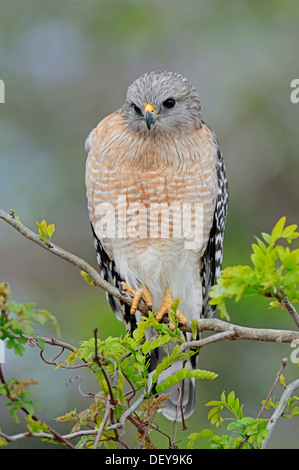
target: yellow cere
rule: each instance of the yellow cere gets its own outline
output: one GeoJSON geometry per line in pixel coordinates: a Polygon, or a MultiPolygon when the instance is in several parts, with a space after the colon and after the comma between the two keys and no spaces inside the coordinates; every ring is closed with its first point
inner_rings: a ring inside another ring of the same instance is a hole
{"type": "Polygon", "coordinates": [[[151,113],[155,113],[155,109],[151,103],[147,103],[144,108],[144,113],[147,113],[145,112],[150,111],[151,113]]]}

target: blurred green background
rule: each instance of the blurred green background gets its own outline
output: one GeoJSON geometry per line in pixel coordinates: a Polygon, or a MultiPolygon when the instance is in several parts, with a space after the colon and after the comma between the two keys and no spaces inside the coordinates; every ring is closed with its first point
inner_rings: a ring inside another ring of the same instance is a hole
{"type": "MultiPolygon", "coordinates": [[[[12,207],[27,226],[37,231],[35,222],[44,219],[56,226],[54,242],[96,265],[86,205],[84,176],[86,155],[83,144],[89,132],[103,117],[121,106],[125,99],[127,86],[143,72],[161,68],[175,71],[187,76],[200,93],[204,118],[217,134],[226,161],[230,190],[230,201],[225,243],[224,266],[249,263],[250,245],[261,231],[269,231],[282,215],[287,215],[287,223],[298,223],[298,190],[299,106],[290,101],[290,80],[299,77],[298,43],[299,39],[299,5],[298,1],[216,0],[143,0],[52,0],[34,1],[0,0],[0,77],[6,84],[6,103],[0,105],[0,207],[9,212],[12,207]]],[[[76,269],[28,241],[4,223],[0,223],[0,280],[10,284],[15,302],[35,301],[38,307],[50,310],[57,318],[61,326],[63,340],[74,345],[92,336],[92,328],[98,326],[101,337],[124,334],[124,328],[109,309],[103,292],[86,284],[76,269]]],[[[244,415],[256,416],[273,383],[283,357],[289,358],[285,374],[287,383],[298,377],[298,366],[290,362],[291,349],[289,345],[223,341],[204,349],[200,355],[200,367],[217,372],[219,376],[215,381],[198,383],[197,411],[188,422],[188,431],[176,431],[180,447],[185,448],[187,434],[209,427],[207,401],[220,398],[221,392],[234,390],[244,405],[244,415]]],[[[79,412],[89,406],[88,400],[79,394],[75,371],[55,370],[40,361],[37,350],[32,349],[21,359],[7,351],[4,373],[6,377],[33,377],[41,383],[37,390],[37,399],[43,404],[37,415],[55,425],[52,419],[76,407],[79,412]]],[[[259,327],[292,328],[292,323],[284,311],[268,310],[266,300],[253,298],[230,306],[231,322],[259,327]]],[[[274,432],[269,448],[299,448],[299,417],[281,421],[274,432]]],[[[12,423],[2,397],[0,403],[0,428],[8,433],[20,432],[20,428],[12,423]]],[[[95,386],[80,368],[81,388],[86,393],[95,391],[95,386]]],[[[49,446],[29,439],[16,443],[13,447],[49,446]]],[[[161,428],[172,435],[172,426],[160,415],[158,421],[161,428]]],[[[167,447],[167,440],[152,434],[159,446],[167,447]]],[[[56,335],[50,327],[40,328],[42,335],[56,335]]],[[[45,356],[50,358],[57,352],[47,348],[45,356]]],[[[56,423],[57,429],[62,432],[69,428],[56,423]]],[[[128,435],[129,444],[134,445],[135,436],[128,435]]],[[[283,391],[280,385],[275,393],[277,399],[283,391]]]]}

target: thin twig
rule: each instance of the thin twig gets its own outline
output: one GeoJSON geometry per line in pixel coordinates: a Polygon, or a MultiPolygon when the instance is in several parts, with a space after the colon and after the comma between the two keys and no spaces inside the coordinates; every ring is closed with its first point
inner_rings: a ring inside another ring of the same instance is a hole
{"type": "Polygon", "coordinates": [[[105,414],[103,418],[100,426],[97,432],[96,438],[94,444],[93,449],[97,449],[103,432],[105,426],[109,417],[109,416],[111,409],[110,401],[108,400],[107,402],[105,414]]]}
{"type": "MultiPolygon", "coordinates": [[[[287,358],[283,358],[281,362],[282,362],[281,368],[280,369],[276,376],[275,380],[269,392],[267,397],[260,410],[257,416],[257,419],[261,419],[260,418],[266,407],[266,406],[270,399],[283,371],[287,364],[287,358]]],[[[249,438],[249,435],[246,435],[243,439],[238,449],[241,449],[245,443],[249,438]]]]}
{"type": "Polygon", "coordinates": [[[171,449],[175,448],[175,442],[172,442],[171,438],[168,434],[163,431],[160,430],[159,425],[155,422],[150,423],[150,425],[151,429],[156,431],[160,433],[165,436],[168,440],[168,448],[171,449]]]}
{"type": "Polygon", "coordinates": [[[182,400],[183,396],[184,380],[182,381],[180,381],[178,385],[179,397],[179,403],[181,416],[182,426],[182,431],[187,430],[187,428],[184,416],[183,405],[182,400]]]}
{"type": "Polygon", "coordinates": [[[268,422],[267,427],[267,428],[269,432],[268,436],[263,442],[262,449],[265,449],[267,445],[275,427],[278,421],[284,412],[285,409],[288,403],[288,400],[296,389],[299,388],[299,379],[297,379],[286,387],[279,401],[278,405],[275,410],[268,422]]]}
{"type": "Polygon", "coordinates": [[[79,384],[78,385],[78,390],[81,395],[86,398],[95,398],[97,394],[89,392],[88,394],[84,393],[81,388],[81,376],[78,375],[74,377],[69,377],[69,384],[72,384],[76,381],[74,380],[78,380],[79,384]]]}
{"type": "Polygon", "coordinates": [[[264,411],[266,407],[266,406],[269,401],[278,382],[283,371],[287,364],[287,358],[283,358],[281,362],[282,362],[281,368],[280,369],[273,384],[265,401],[257,417],[259,419],[264,411]]]}
{"type": "Polygon", "coordinates": [[[15,338],[20,336],[27,339],[28,340],[28,344],[32,347],[37,346],[41,348],[39,349],[42,349],[38,342],[38,339],[40,339],[44,342],[50,345],[54,346],[58,346],[62,348],[67,349],[73,352],[77,349],[73,346],[69,344],[53,338],[49,338],[36,335],[33,337],[34,336],[29,336],[22,333],[23,334],[19,335],[14,334],[15,338]]]}
{"type": "Polygon", "coordinates": [[[296,325],[299,329],[299,315],[295,308],[289,300],[285,292],[281,289],[281,292],[275,292],[274,294],[271,292],[266,292],[264,295],[267,297],[274,298],[281,304],[282,308],[285,307],[296,325]]]}
{"type": "MultiPolygon", "coordinates": [[[[59,367],[66,369],[76,369],[84,367],[88,367],[92,362],[87,362],[83,357],[82,361],[85,363],[72,366],[67,366],[62,363],[55,362],[55,360],[62,354],[65,349],[67,349],[73,352],[76,348],[67,343],[51,338],[42,337],[36,336],[32,337],[22,334],[20,336],[27,339],[28,345],[32,347],[36,346],[40,348],[40,356],[43,361],[47,364],[57,366],[59,363],[59,367]],[[50,361],[48,361],[44,358],[43,353],[44,352],[37,339],[42,339],[46,343],[53,346],[57,346],[61,347],[61,351],[50,361]]],[[[17,339],[18,335],[12,333],[17,339]]]]}
{"type": "Polygon", "coordinates": [[[295,308],[289,300],[287,296],[286,295],[283,299],[283,305],[284,305],[291,316],[293,320],[298,327],[299,329],[299,315],[295,308]]]}

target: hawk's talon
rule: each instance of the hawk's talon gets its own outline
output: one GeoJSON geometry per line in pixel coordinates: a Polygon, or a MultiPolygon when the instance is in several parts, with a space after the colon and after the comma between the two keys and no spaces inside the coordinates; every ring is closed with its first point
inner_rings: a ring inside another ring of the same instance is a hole
{"type": "MultiPolygon", "coordinates": [[[[186,317],[179,311],[177,309],[176,314],[176,318],[178,321],[178,325],[185,326],[187,322],[188,321],[186,317]]],[[[175,325],[172,320],[171,318],[169,324],[168,322],[168,326],[173,332],[175,329],[175,325]]],[[[169,313],[168,311],[167,313],[169,313]]]]}
{"type": "Polygon", "coordinates": [[[176,316],[178,319],[178,320],[179,325],[183,325],[182,326],[186,325],[188,321],[186,317],[185,317],[183,313],[177,310],[176,315],[176,316]]]}
{"type": "Polygon", "coordinates": [[[123,288],[122,284],[124,283],[121,282],[118,287],[118,289],[121,295],[123,295],[123,288]]]}
{"type": "MultiPolygon", "coordinates": [[[[164,316],[168,314],[171,306],[173,302],[172,297],[171,290],[169,286],[166,289],[165,295],[162,303],[155,317],[158,322],[161,322],[164,316]]],[[[178,310],[176,312],[176,318],[178,319],[178,323],[182,325],[185,325],[188,321],[186,317],[178,310]]],[[[168,323],[169,328],[173,331],[175,330],[175,326],[173,322],[170,320],[169,325],[168,323]]]]}
{"type": "Polygon", "coordinates": [[[138,308],[138,306],[140,299],[144,300],[147,306],[148,310],[152,311],[153,307],[152,306],[152,301],[151,296],[146,286],[144,285],[143,285],[137,290],[132,289],[129,285],[124,282],[121,282],[119,288],[122,295],[125,291],[133,295],[133,299],[130,312],[133,316],[138,308]]]}

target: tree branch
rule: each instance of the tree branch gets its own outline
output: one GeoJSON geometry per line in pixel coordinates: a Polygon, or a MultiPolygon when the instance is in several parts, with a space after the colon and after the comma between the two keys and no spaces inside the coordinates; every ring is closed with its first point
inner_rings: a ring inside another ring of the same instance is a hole
{"type": "Polygon", "coordinates": [[[299,317],[298,313],[295,308],[289,300],[287,296],[285,296],[282,302],[283,306],[284,304],[286,308],[293,320],[299,329],[299,317]]]}
{"type": "MultiPolygon", "coordinates": [[[[207,330],[214,331],[218,333],[225,332],[230,332],[231,334],[227,338],[219,336],[215,340],[228,339],[234,340],[238,339],[268,342],[289,343],[299,338],[299,332],[291,330],[261,329],[259,328],[245,327],[226,322],[216,318],[198,319],[197,326],[198,333],[207,330]]],[[[194,342],[193,347],[198,343],[198,347],[201,347],[200,341],[204,340],[199,340],[198,342],[194,342]]],[[[190,331],[188,323],[187,326],[186,331],[190,331]]],[[[208,342],[213,342],[211,338],[208,342]]]]}
{"type": "Polygon", "coordinates": [[[274,298],[281,304],[282,308],[285,307],[296,325],[299,329],[299,315],[292,303],[289,300],[285,292],[279,293],[276,292],[274,295],[271,293],[267,293],[265,294],[267,297],[274,298]]]}
{"type": "MultiPolygon", "coordinates": [[[[207,331],[207,330],[222,334],[215,335],[192,343],[192,347],[202,347],[208,344],[225,339],[235,340],[239,339],[248,340],[269,342],[290,343],[294,340],[299,340],[299,332],[287,330],[261,329],[239,326],[215,318],[199,319],[197,325],[198,332],[207,331]]],[[[48,251],[65,260],[87,273],[90,278],[96,286],[100,287],[110,294],[129,305],[132,305],[132,296],[120,294],[119,290],[103,279],[96,270],[85,261],[77,256],[55,245],[51,242],[50,244],[45,243],[39,236],[17,220],[14,214],[8,214],[0,208],[0,218],[16,229],[20,233],[27,238],[48,251]]],[[[137,308],[141,313],[147,315],[147,309],[145,304],[142,300],[137,308]]],[[[287,301],[285,301],[286,308],[295,317],[294,310],[298,316],[293,306],[287,301]]],[[[192,332],[191,324],[189,321],[185,326],[181,327],[182,331],[192,332]]]]}
{"type": "MultiPolygon", "coordinates": [[[[283,358],[281,367],[277,374],[273,384],[269,392],[267,397],[262,406],[257,416],[257,419],[260,419],[269,401],[278,382],[283,371],[287,364],[287,358],[283,358]]],[[[249,439],[249,435],[246,435],[243,439],[238,449],[241,449],[246,441],[249,439]]]]}
{"type": "MultiPolygon", "coordinates": [[[[103,279],[95,269],[84,260],[77,256],[59,247],[51,242],[50,244],[45,243],[39,236],[28,228],[15,218],[14,214],[8,214],[0,208],[0,218],[16,229],[21,234],[46,250],[65,260],[87,273],[90,278],[96,286],[103,288],[105,291],[130,305],[132,304],[132,298],[120,294],[119,290],[103,279]]],[[[144,303],[144,309],[139,305],[139,310],[143,313],[148,312],[144,303]]]]}
{"type": "Polygon", "coordinates": [[[269,420],[268,425],[267,423],[267,428],[269,431],[268,437],[264,440],[262,447],[262,449],[265,449],[268,443],[272,433],[278,421],[282,415],[288,403],[288,400],[296,389],[299,388],[299,379],[296,379],[296,380],[287,386],[282,395],[280,399],[277,407],[269,420]]]}

